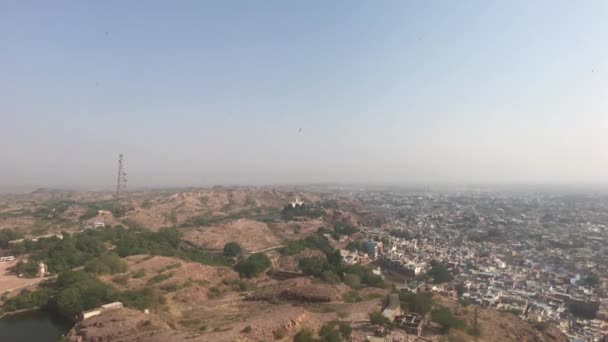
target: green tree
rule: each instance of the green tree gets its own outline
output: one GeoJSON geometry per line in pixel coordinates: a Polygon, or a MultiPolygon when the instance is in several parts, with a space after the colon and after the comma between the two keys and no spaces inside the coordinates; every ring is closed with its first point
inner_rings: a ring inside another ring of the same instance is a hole
{"type": "Polygon", "coordinates": [[[271,262],[265,254],[261,253],[253,254],[246,259],[239,262],[235,267],[236,271],[239,272],[240,276],[249,278],[254,277],[261,273],[265,271],[271,266],[271,262]]]}
{"type": "Polygon", "coordinates": [[[436,284],[448,282],[452,280],[452,276],[451,274],[445,266],[440,263],[434,262],[431,263],[432,266],[428,273],[429,276],[433,278],[433,282],[436,284]]]}
{"type": "Polygon", "coordinates": [[[320,342],[338,342],[342,341],[342,337],[340,331],[336,328],[334,324],[330,323],[325,323],[321,328],[319,332],[320,342]]]}
{"type": "Polygon", "coordinates": [[[11,229],[6,228],[8,229],[0,229],[0,248],[6,248],[10,247],[8,242],[14,240],[19,239],[23,237],[22,234],[19,233],[11,229]]]}
{"type": "Polygon", "coordinates": [[[444,333],[451,329],[462,329],[466,328],[466,324],[463,321],[456,318],[449,309],[442,307],[436,309],[431,312],[431,319],[441,325],[443,334],[444,333]]]}
{"type": "Polygon", "coordinates": [[[302,329],[295,335],[293,341],[296,342],[314,342],[315,340],[311,331],[307,329],[302,329]]]}
{"type": "Polygon", "coordinates": [[[230,242],[226,243],[223,249],[223,254],[228,257],[235,257],[239,256],[242,252],[241,246],[236,242],[230,242]]]}
{"type": "Polygon", "coordinates": [[[340,322],[339,325],[339,327],[340,333],[343,339],[350,340],[352,333],[352,328],[348,323],[344,322],[340,322]]]}
{"type": "Polygon", "coordinates": [[[401,305],[406,310],[424,315],[432,310],[434,303],[431,295],[426,293],[412,293],[402,290],[399,294],[401,305]]]}
{"type": "Polygon", "coordinates": [[[303,273],[307,275],[319,276],[322,274],[323,270],[327,268],[327,264],[326,260],[320,257],[310,257],[308,258],[302,258],[299,262],[299,266],[303,273]]]}
{"type": "Polygon", "coordinates": [[[391,323],[388,318],[383,315],[380,311],[374,311],[369,314],[369,319],[371,324],[376,325],[383,326],[387,326],[391,323]]]}
{"type": "Polygon", "coordinates": [[[354,289],[358,289],[360,287],[361,283],[360,277],[356,274],[345,274],[344,279],[345,284],[349,286],[354,289]]]}
{"type": "Polygon", "coordinates": [[[71,287],[63,290],[58,294],[56,301],[57,306],[59,313],[68,318],[72,318],[74,317],[84,310],[84,305],[82,300],[82,296],[79,288],[75,287],[71,287]]]}

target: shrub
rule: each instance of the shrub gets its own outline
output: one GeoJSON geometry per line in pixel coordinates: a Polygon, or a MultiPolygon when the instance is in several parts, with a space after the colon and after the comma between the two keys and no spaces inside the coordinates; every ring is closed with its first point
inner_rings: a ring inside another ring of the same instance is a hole
{"type": "Polygon", "coordinates": [[[145,277],[146,273],[147,272],[143,269],[139,269],[139,270],[132,274],[132,278],[135,279],[137,279],[145,277]]]}
{"type": "Polygon", "coordinates": [[[235,257],[241,254],[242,253],[242,249],[240,245],[238,243],[234,242],[230,242],[226,243],[223,249],[223,254],[228,257],[235,257]]]}
{"type": "Polygon", "coordinates": [[[128,277],[125,275],[120,275],[112,278],[112,281],[118,284],[123,285],[127,284],[128,280],[128,277]]]}
{"type": "Polygon", "coordinates": [[[431,316],[432,320],[440,324],[444,333],[451,329],[466,329],[466,324],[461,320],[456,318],[449,309],[442,307],[436,309],[431,312],[431,316]]]}
{"type": "Polygon", "coordinates": [[[159,283],[170,278],[174,275],[172,272],[167,272],[169,273],[164,273],[155,275],[155,276],[148,280],[148,284],[154,284],[159,283]]]}
{"type": "Polygon", "coordinates": [[[360,288],[361,282],[360,277],[356,274],[346,274],[344,277],[344,281],[346,285],[350,286],[351,288],[356,289],[360,288]]]}
{"type": "Polygon", "coordinates": [[[314,342],[315,340],[311,331],[307,329],[301,329],[294,337],[294,342],[314,342]]]}
{"type": "Polygon", "coordinates": [[[241,261],[235,266],[235,270],[238,272],[241,277],[245,277],[249,278],[254,277],[267,270],[271,266],[271,262],[265,254],[261,253],[253,254],[246,259],[241,261]]]}

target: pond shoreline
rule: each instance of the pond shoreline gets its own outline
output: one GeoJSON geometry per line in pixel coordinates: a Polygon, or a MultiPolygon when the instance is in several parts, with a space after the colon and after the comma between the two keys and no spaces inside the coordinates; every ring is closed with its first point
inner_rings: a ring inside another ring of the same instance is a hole
{"type": "Polygon", "coordinates": [[[74,324],[54,315],[41,307],[17,310],[10,312],[3,313],[0,319],[0,341],[27,341],[56,342],[58,337],[64,336],[73,328],[74,324]]]}
{"type": "Polygon", "coordinates": [[[21,314],[33,312],[42,311],[42,307],[36,307],[32,308],[29,308],[23,309],[7,312],[0,314],[0,320],[8,317],[15,316],[21,314]]]}

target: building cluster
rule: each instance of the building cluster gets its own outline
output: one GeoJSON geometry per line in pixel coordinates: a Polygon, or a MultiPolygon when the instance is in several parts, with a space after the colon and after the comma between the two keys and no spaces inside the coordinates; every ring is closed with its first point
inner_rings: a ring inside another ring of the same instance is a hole
{"type": "Polygon", "coordinates": [[[524,193],[455,192],[442,194],[434,193],[412,194],[401,193],[361,194],[363,201],[382,210],[391,212],[395,218],[388,226],[362,229],[365,240],[360,251],[342,251],[346,263],[359,263],[367,258],[384,269],[403,275],[406,280],[403,286],[415,292],[423,288],[457,298],[464,303],[508,311],[536,324],[552,324],[558,327],[574,341],[601,341],[608,333],[608,245],[608,196],[543,193],[528,194],[524,193]],[[428,275],[429,270],[438,263],[448,270],[450,280],[439,282],[428,275]]]}

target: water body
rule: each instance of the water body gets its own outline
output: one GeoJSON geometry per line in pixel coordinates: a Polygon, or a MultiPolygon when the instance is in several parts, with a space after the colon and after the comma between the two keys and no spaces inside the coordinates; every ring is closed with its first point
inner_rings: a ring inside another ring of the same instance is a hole
{"type": "Polygon", "coordinates": [[[70,323],[51,317],[51,315],[44,311],[35,311],[14,315],[8,316],[0,320],[0,341],[13,342],[56,342],[61,335],[67,333],[71,327],[70,323]]]}

